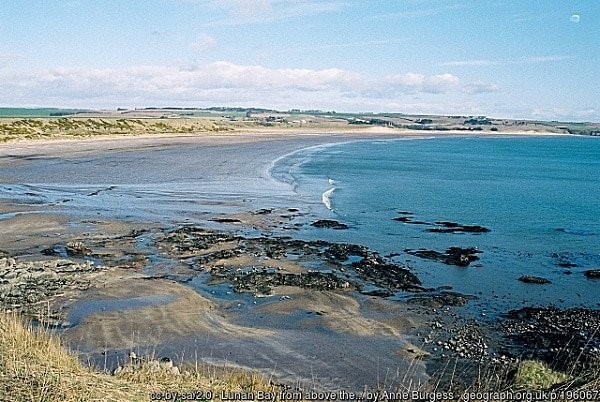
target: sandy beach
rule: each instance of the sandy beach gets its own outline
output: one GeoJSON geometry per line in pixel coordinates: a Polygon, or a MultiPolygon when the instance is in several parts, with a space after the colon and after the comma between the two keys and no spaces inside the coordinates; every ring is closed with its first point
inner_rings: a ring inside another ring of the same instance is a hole
{"type": "MultiPolygon", "coordinates": [[[[404,373],[390,376],[390,385],[406,381],[426,382],[425,366],[415,358],[419,348],[411,343],[411,334],[425,322],[410,309],[390,302],[382,315],[346,291],[312,291],[290,286],[276,287],[270,297],[258,299],[246,294],[233,294],[223,285],[215,287],[223,293],[215,296],[209,287],[194,285],[199,271],[182,256],[164,256],[152,243],[180,224],[193,224],[243,233],[278,230],[291,219],[303,219],[308,210],[304,200],[296,200],[292,190],[268,177],[273,160],[298,149],[344,141],[398,136],[393,130],[368,130],[349,133],[254,133],[201,136],[100,138],[84,140],[24,141],[0,146],[0,177],[2,181],[2,239],[0,249],[20,259],[74,258],[79,261],[90,257],[102,268],[94,274],[88,289],[63,291],[49,297],[54,320],[61,329],[61,337],[86,359],[112,367],[130,351],[166,354],[184,361],[194,360],[249,368],[291,383],[315,382],[319,387],[362,387],[361,381],[374,382],[383,370],[404,373]],[[63,246],[71,242],[82,242],[91,252],[80,255],[64,254],[63,246]],[[260,208],[280,208],[268,216],[252,213],[260,208]],[[224,216],[239,223],[231,224],[210,220],[224,216]],[[341,359],[353,365],[330,364],[341,359]],[[317,344],[320,357],[313,356],[317,344]],[[388,312],[401,315],[392,319],[388,312]]],[[[270,266],[290,275],[300,275],[308,269],[299,263],[279,258],[240,256],[214,260],[210,266],[270,266]]],[[[236,246],[224,244],[209,251],[225,251],[236,246]]]]}

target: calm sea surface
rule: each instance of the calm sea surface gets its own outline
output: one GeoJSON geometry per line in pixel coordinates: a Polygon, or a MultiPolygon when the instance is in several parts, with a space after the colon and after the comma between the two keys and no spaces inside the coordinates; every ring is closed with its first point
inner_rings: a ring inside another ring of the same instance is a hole
{"type": "Polygon", "coordinates": [[[277,161],[272,170],[274,177],[292,184],[300,197],[311,202],[315,214],[347,223],[352,227],[345,231],[312,228],[304,231],[301,236],[365,244],[384,254],[399,253],[394,260],[410,265],[428,287],[450,286],[456,291],[480,296],[474,304],[479,309],[500,310],[525,304],[598,307],[600,303],[600,281],[587,279],[584,270],[600,267],[600,141],[594,138],[574,137],[520,137],[516,138],[443,138],[354,142],[309,148],[286,156],[277,161]],[[403,250],[423,248],[442,251],[451,246],[478,247],[480,259],[466,268],[445,265],[409,255],[403,250]],[[411,212],[413,219],[426,222],[446,221],[482,225],[492,231],[481,234],[443,234],[426,232],[427,226],[394,221],[401,211],[411,212]],[[548,285],[523,284],[517,280],[523,275],[534,275],[549,279],[553,283],[548,285]]]}

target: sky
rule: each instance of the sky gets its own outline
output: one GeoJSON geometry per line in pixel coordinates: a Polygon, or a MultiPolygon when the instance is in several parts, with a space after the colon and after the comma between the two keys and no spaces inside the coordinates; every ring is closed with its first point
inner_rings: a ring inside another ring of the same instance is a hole
{"type": "Polygon", "coordinates": [[[374,0],[370,1],[340,0],[14,0],[0,2],[0,107],[67,107],[72,108],[201,107],[220,106],[261,107],[281,110],[306,109],[353,112],[391,112],[429,114],[487,115],[495,117],[600,122],[600,0],[374,0]]]}

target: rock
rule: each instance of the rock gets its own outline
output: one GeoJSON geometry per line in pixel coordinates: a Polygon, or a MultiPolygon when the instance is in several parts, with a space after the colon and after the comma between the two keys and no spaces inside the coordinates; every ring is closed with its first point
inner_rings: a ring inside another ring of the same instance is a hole
{"type": "Polygon", "coordinates": [[[593,269],[585,271],[585,276],[589,279],[600,279],[600,269],[593,269]]]}
{"type": "Polygon", "coordinates": [[[401,211],[399,216],[395,218],[392,218],[392,220],[404,223],[416,225],[437,226],[425,230],[433,233],[467,233],[478,234],[490,232],[490,229],[484,227],[479,225],[466,225],[448,221],[437,221],[433,223],[417,220],[413,220],[411,212],[401,211]]]}
{"type": "Polygon", "coordinates": [[[407,223],[415,225],[431,225],[430,223],[422,221],[414,220],[409,216],[398,216],[400,217],[392,218],[392,220],[404,223],[407,223]]]}
{"type": "Polygon", "coordinates": [[[235,218],[214,218],[210,220],[215,222],[222,223],[241,223],[243,222],[239,219],[235,218]]]}
{"type": "Polygon", "coordinates": [[[342,223],[335,220],[325,219],[321,219],[323,220],[318,220],[312,223],[311,226],[319,228],[328,228],[337,230],[341,230],[348,229],[348,225],[342,223]]]}
{"type": "Polygon", "coordinates": [[[480,259],[476,254],[481,253],[477,248],[472,247],[468,248],[450,247],[443,253],[433,250],[422,249],[416,250],[411,250],[409,249],[403,250],[407,253],[422,258],[441,262],[448,265],[453,265],[465,267],[469,265],[473,261],[480,259]]]}
{"type": "Polygon", "coordinates": [[[271,214],[273,210],[274,209],[270,209],[265,208],[252,212],[253,215],[262,215],[271,214]]]}
{"type": "Polygon", "coordinates": [[[247,271],[232,269],[227,269],[215,267],[211,271],[211,281],[217,281],[220,279],[224,279],[234,284],[234,290],[237,292],[250,292],[256,294],[267,295],[271,294],[273,287],[280,286],[292,286],[321,291],[326,290],[343,289],[348,290],[353,287],[349,282],[338,277],[332,273],[327,273],[311,271],[304,273],[297,274],[277,272],[269,267],[253,267],[251,271],[247,271]]]}
{"type": "Polygon", "coordinates": [[[502,325],[502,329],[512,348],[512,354],[523,358],[540,360],[549,364],[556,370],[571,372],[575,375],[595,367],[600,358],[600,339],[597,335],[600,330],[600,311],[581,308],[576,308],[564,310],[554,307],[543,308],[533,307],[525,307],[518,310],[511,310],[506,314],[506,318],[502,325]]]}
{"type": "Polygon", "coordinates": [[[565,268],[573,268],[579,266],[575,263],[571,262],[571,260],[575,257],[572,253],[566,252],[563,252],[559,253],[552,253],[550,256],[556,260],[556,265],[565,268]]]}
{"type": "Polygon", "coordinates": [[[434,223],[442,227],[440,227],[427,229],[428,232],[439,233],[472,233],[477,234],[490,232],[490,229],[477,225],[465,225],[454,222],[446,221],[438,221],[434,223]]]}
{"type": "Polygon", "coordinates": [[[370,296],[383,297],[383,298],[388,297],[394,295],[394,292],[391,291],[386,289],[373,289],[375,290],[364,291],[364,290],[359,293],[370,296]]]}
{"type": "Polygon", "coordinates": [[[368,255],[368,250],[365,246],[350,244],[332,244],[324,253],[324,255],[328,260],[333,261],[337,261],[339,262],[348,260],[350,256],[357,256],[364,257],[368,255]]]}
{"type": "Polygon", "coordinates": [[[382,288],[392,290],[422,291],[421,282],[411,271],[401,265],[385,261],[379,255],[372,253],[363,258],[362,261],[354,262],[350,265],[358,274],[362,278],[382,288]]]}
{"type": "Polygon", "coordinates": [[[465,295],[458,293],[445,291],[438,294],[424,294],[410,298],[406,301],[411,304],[418,304],[433,308],[440,308],[446,306],[456,306],[461,307],[467,304],[469,300],[476,299],[476,297],[471,295],[465,295]]]}
{"type": "Polygon", "coordinates": [[[51,247],[41,250],[41,254],[48,256],[60,256],[64,253],[61,253],[61,251],[57,249],[56,245],[55,247],[51,247]]]}
{"type": "Polygon", "coordinates": [[[92,272],[98,269],[89,261],[82,263],[64,260],[19,261],[12,258],[0,258],[0,307],[17,311],[24,314],[35,316],[43,316],[48,325],[70,326],[68,322],[60,320],[58,316],[48,316],[46,302],[56,295],[68,289],[79,290],[88,288],[90,283],[84,274],[92,272]]]}
{"type": "Polygon", "coordinates": [[[161,368],[165,369],[169,369],[173,368],[173,364],[172,360],[168,357],[162,357],[159,362],[161,368]]]}
{"type": "Polygon", "coordinates": [[[92,254],[92,251],[88,248],[80,241],[71,241],[66,244],[65,249],[67,254],[71,256],[84,256],[92,254]]]}
{"type": "Polygon", "coordinates": [[[518,280],[524,283],[535,284],[549,284],[552,282],[551,281],[547,279],[542,277],[525,275],[526,276],[521,276],[518,280]]]}
{"type": "MultiPolygon", "coordinates": [[[[292,286],[315,290],[359,290],[379,288],[383,290],[378,295],[390,295],[399,290],[412,291],[423,291],[419,280],[409,269],[392,261],[383,258],[366,247],[352,244],[297,240],[290,237],[236,237],[187,226],[168,233],[163,239],[159,240],[158,246],[168,254],[177,258],[184,258],[200,270],[207,271],[211,274],[210,284],[229,283],[235,292],[249,292],[258,297],[270,295],[275,286],[292,286]],[[269,260],[293,260],[295,264],[306,267],[307,273],[288,272],[277,263],[273,266],[263,265],[259,262],[269,260]],[[256,260],[253,265],[236,268],[228,265],[227,261],[241,255],[246,255],[256,260]],[[219,246],[224,243],[228,243],[225,249],[219,246]],[[207,253],[205,249],[218,249],[207,253]]],[[[329,222],[323,226],[332,226],[329,222]]]]}

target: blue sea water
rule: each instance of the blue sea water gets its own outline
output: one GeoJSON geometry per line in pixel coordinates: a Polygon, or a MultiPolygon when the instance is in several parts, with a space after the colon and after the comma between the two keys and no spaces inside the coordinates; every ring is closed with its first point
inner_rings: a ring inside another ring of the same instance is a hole
{"type": "Polygon", "coordinates": [[[397,254],[393,260],[409,265],[419,276],[426,287],[450,286],[455,291],[476,295],[478,310],[501,310],[528,305],[556,305],[560,307],[584,306],[597,308],[600,304],[600,280],[587,279],[584,274],[587,269],[600,268],[600,141],[592,137],[553,137],[443,138],[361,141],[308,148],[281,158],[272,169],[274,177],[292,184],[299,197],[309,202],[316,216],[338,220],[350,225],[350,230],[306,229],[301,236],[364,244],[383,254],[397,254]],[[404,250],[422,248],[443,251],[452,246],[478,247],[480,259],[466,268],[451,266],[409,255],[404,250]],[[426,222],[449,221],[489,228],[490,233],[431,233],[426,231],[429,226],[394,221],[401,211],[411,212],[412,219],[426,222]],[[517,281],[523,274],[548,278],[553,283],[546,285],[527,284],[517,281]],[[575,264],[566,269],[561,263],[575,264]]]}

